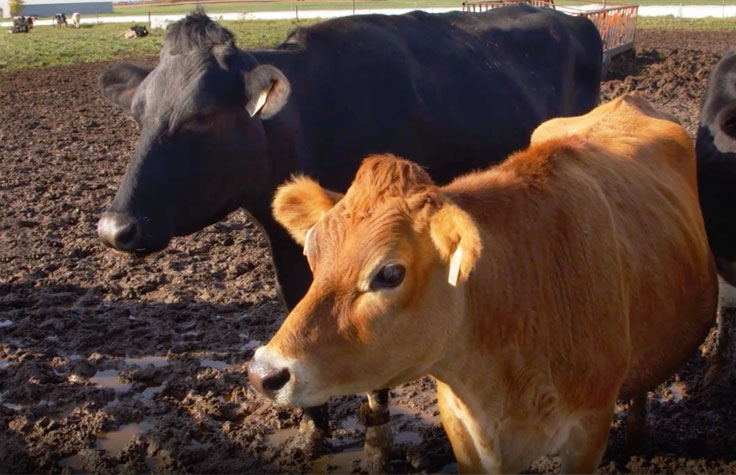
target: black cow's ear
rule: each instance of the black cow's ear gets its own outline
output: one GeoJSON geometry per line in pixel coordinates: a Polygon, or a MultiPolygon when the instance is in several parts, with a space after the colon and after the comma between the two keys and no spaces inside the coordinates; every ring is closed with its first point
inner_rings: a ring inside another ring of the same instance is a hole
{"type": "Polygon", "coordinates": [[[262,119],[268,119],[272,117],[281,110],[286,103],[290,94],[290,83],[283,73],[275,67],[270,65],[261,65],[248,72],[245,76],[246,99],[247,98],[246,110],[252,118],[259,113],[262,119]]]}
{"type": "Polygon", "coordinates": [[[125,64],[108,70],[101,74],[98,80],[99,87],[104,98],[111,103],[125,110],[130,111],[133,97],[138,87],[145,77],[152,71],[153,67],[147,67],[125,64]]]}

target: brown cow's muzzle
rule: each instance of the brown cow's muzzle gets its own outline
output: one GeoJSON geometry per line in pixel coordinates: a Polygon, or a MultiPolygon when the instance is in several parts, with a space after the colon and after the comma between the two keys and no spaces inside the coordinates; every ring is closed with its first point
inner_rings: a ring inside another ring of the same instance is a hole
{"type": "Polygon", "coordinates": [[[274,400],[282,404],[291,404],[291,394],[294,385],[293,374],[289,367],[294,361],[283,357],[279,353],[272,350],[266,346],[262,346],[256,350],[248,366],[248,376],[251,383],[256,390],[270,399],[274,400]]]}
{"type": "Polygon", "coordinates": [[[249,365],[248,376],[251,383],[257,391],[272,399],[274,399],[276,393],[284,387],[291,377],[289,370],[285,368],[278,370],[265,370],[260,367],[253,367],[253,365],[249,365]]]}
{"type": "Polygon", "coordinates": [[[270,345],[266,345],[257,349],[248,366],[248,376],[251,383],[256,390],[270,399],[280,404],[295,407],[309,407],[316,406],[325,403],[331,394],[332,386],[319,377],[316,369],[302,361],[284,355],[270,345]]]}

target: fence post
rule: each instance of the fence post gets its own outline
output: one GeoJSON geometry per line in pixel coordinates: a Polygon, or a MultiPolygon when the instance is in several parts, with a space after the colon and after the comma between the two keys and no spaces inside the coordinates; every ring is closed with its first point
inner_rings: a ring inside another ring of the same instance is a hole
{"type": "Polygon", "coordinates": [[[151,13],[149,10],[148,15],[148,22],[149,28],[152,28],[151,19],[151,13]]]}

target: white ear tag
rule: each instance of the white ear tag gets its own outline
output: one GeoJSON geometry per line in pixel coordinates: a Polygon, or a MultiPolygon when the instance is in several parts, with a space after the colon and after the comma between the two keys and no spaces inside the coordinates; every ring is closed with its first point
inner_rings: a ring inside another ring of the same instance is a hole
{"type": "Polygon", "coordinates": [[[306,233],[305,236],[303,251],[303,255],[305,255],[306,256],[308,251],[307,251],[310,239],[310,237],[313,231],[316,224],[315,225],[309,228],[306,233]]]}
{"type": "Polygon", "coordinates": [[[458,278],[459,276],[460,266],[462,259],[462,247],[458,246],[451,259],[448,279],[448,283],[453,286],[457,286],[458,278]]]}
{"type": "Polygon", "coordinates": [[[269,90],[265,90],[261,91],[255,106],[252,113],[249,115],[252,117],[256,115],[262,108],[265,105],[270,89],[269,90]]]}

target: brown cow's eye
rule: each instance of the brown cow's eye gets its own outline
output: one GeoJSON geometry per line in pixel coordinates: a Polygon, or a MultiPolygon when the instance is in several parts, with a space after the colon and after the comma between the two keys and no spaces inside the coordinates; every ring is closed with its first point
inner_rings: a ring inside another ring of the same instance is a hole
{"type": "Polygon", "coordinates": [[[388,264],[383,267],[375,276],[371,284],[371,289],[374,290],[393,288],[398,286],[403,282],[406,272],[406,270],[404,266],[400,264],[388,264]]]}

